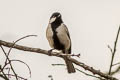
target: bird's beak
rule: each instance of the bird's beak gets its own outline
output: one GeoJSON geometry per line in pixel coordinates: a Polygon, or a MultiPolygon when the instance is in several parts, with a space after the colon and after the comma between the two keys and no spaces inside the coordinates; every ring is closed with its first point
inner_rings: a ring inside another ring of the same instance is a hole
{"type": "Polygon", "coordinates": [[[56,19],[56,17],[54,17],[50,19],[49,23],[51,23],[55,21],[56,19]]]}

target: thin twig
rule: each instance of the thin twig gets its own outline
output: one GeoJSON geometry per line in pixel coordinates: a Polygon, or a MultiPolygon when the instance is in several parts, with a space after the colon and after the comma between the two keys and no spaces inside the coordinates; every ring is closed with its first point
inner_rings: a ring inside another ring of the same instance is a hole
{"type": "MultiPolygon", "coordinates": [[[[16,76],[19,78],[24,80],[28,80],[20,76],[16,76]]],[[[11,74],[4,74],[6,75],[15,77],[15,75],[11,74]]]]}
{"type": "Polygon", "coordinates": [[[4,53],[6,57],[9,62],[11,69],[13,72],[16,78],[16,80],[18,80],[17,75],[15,72],[15,71],[11,63],[11,62],[4,49],[2,46],[0,46],[4,53]]]}
{"type": "Polygon", "coordinates": [[[1,66],[0,66],[0,70],[2,74],[0,74],[0,77],[4,78],[5,80],[9,80],[5,74],[4,71],[3,72],[1,66]],[[3,74],[3,75],[2,75],[3,74]]]}
{"type": "Polygon", "coordinates": [[[4,79],[5,80],[10,80],[4,76],[1,74],[0,73],[0,77],[4,79]]]}
{"type": "Polygon", "coordinates": [[[113,75],[120,71],[120,66],[119,66],[113,71],[111,71],[111,75],[113,75]]]}
{"type": "Polygon", "coordinates": [[[112,49],[109,44],[108,47],[110,49],[111,53],[113,53],[112,49]]]}
{"type": "Polygon", "coordinates": [[[120,64],[120,62],[116,63],[111,66],[115,66],[120,64]]]}
{"type": "MultiPolygon", "coordinates": [[[[4,68],[8,70],[8,74],[9,74],[10,74],[11,69],[8,67],[6,68],[4,68]]],[[[10,78],[10,76],[8,75],[8,78],[10,78]]]]}
{"type": "Polygon", "coordinates": [[[111,62],[109,70],[109,75],[111,75],[111,71],[113,63],[114,58],[116,51],[116,47],[118,40],[118,38],[120,30],[120,25],[119,27],[116,38],[114,45],[114,49],[113,50],[111,62]]]}
{"type": "MultiPolygon", "coordinates": [[[[28,35],[26,36],[25,36],[19,39],[14,42],[13,43],[13,44],[10,48],[7,55],[8,57],[10,53],[15,44],[19,41],[28,37],[34,36],[35,37],[38,35],[28,35]]],[[[7,58],[5,62],[6,64],[7,62],[7,58]]]]}
{"type": "MultiPolygon", "coordinates": [[[[12,66],[12,64],[11,64],[11,60],[9,60],[9,57],[8,57],[11,51],[14,46],[19,41],[25,38],[27,38],[27,37],[31,37],[31,36],[37,36],[37,35],[27,35],[27,36],[25,36],[17,40],[13,44],[10,48],[8,52],[8,54],[6,54],[5,50],[3,49],[3,47],[1,46],[2,49],[6,57],[5,65],[3,66],[2,71],[9,64],[10,64],[11,68],[15,76],[16,76],[16,79],[19,80],[17,79],[17,74],[15,72],[12,66]],[[9,63],[7,63],[7,60],[9,61],[9,63]]],[[[31,78],[31,71],[28,65],[24,62],[19,60],[16,60],[17,61],[21,62],[21,63],[24,63],[25,65],[27,65],[28,69],[29,69],[29,73],[31,78]]],[[[15,61],[15,60],[12,60],[15,61]]],[[[8,72],[9,72],[9,71],[8,72]]],[[[8,74],[9,74],[9,73],[8,74]]]]}
{"type": "Polygon", "coordinates": [[[88,76],[89,76],[100,79],[101,80],[106,80],[100,77],[95,76],[87,73],[79,69],[75,68],[76,70],[88,76]]]}
{"type": "MultiPolygon", "coordinates": [[[[14,42],[13,43],[13,44],[10,48],[8,52],[9,53],[5,55],[8,56],[9,56],[10,53],[15,44],[19,41],[28,37],[34,36],[38,36],[36,35],[28,35],[26,36],[25,36],[19,39],[14,42]]],[[[5,64],[2,69],[3,70],[6,66],[6,65],[10,63],[7,63],[7,57],[5,63],[5,64]]],[[[30,75],[31,77],[31,72],[30,75]]]]}
{"type": "Polygon", "coordinates": [[[13,46],[11,47],[10,48],[8,52],[8,56],[9,55],[12,49],[17,42],[28,37],[34,36],[35,37],[38,35],[28,35],[26,36],[25,36],[19,39],[14,42],[13,41],[13,46]]]}
{"type": "MultiPolygon", "coordinates": [[[[105,80],[100,77],[95,76],[87,73],[77,68],[75,68],[76,70],[88,76],[89,76],[100,79],[101,80],[105,80]]],[[[52,64],[52,66],[67,66],[64,64],[52,64]]]]}
{"type": "Polygon", "coordinates": [[[31,70],[29,66],[27,66],[29,65],[24,62],[20,60],[12,59],[11,62],[15,61],[18,62],[22,63],[26,65],[29,71],[30,76],[31,78],[31,70]]]}

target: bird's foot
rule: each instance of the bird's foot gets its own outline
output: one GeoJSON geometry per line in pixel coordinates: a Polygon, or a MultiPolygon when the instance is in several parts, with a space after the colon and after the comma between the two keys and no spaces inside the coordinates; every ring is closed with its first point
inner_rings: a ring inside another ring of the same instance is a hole
{"type": "Polygon", "coordinates": [[[52,55],[51,52],[55,49],[50,49],[48,52],[50,57],[52,55]]]}

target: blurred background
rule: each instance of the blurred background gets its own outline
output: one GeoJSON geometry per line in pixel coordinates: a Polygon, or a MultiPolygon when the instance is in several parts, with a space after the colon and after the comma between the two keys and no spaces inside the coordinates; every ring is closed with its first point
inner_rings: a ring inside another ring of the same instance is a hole
{"type": "MultiPolygon", "coordinates": [[[[76,59],[86,64],[95,68],[95,69],[99,69],[103,72],[108,72],[110,64],[111,58],[111,53],[107,46],[109,45],[113,48],[118,28],[120,24],[120,0],[0,0],[0,40],[2,40],[12,42],[24,36],[29,35],[39,35],[36,37],[30,37],[20,41],[17,44],[31,47],[44,49],[47,50],[51,49],[46,38],[46,30],[49,20],[50,16],[55,12],[59,12],[62,14],[62,18],[64,22],[67,26],[69,30],[72,41],[72,53],[77,54],[81,53],[81,57],[76,59]]],[[[95,80],[95,78],[87,76],[79,72],[77,72],[74,74],[68,74],[65,66],[53,66],[50,64],[62,64],[65,62],[61,59],[56,57],[50,57],[45,55],[28,52],[13,49],[9,57],[12,59],[17,59],[21,60],[25,62],[30,66],[32,72],[32,76],[30,79],[29,76],[28,68],[21,63],[14,63],[14,67],[19,76],[20,76],[24,77],[29,79],[27,80],[50,80],[49,75],[52,75],[54,79],[55,80],[95,80]]],[[[114,63],[120,62],[120,38],[117,45],[117,51],[115,57],[114,63]]],[[[1,49],[0,50],[0,63],[3,64],[5,59],[4,55],[1,49]]],[[[116,75],[113,75],[119,79],[120,79],[120,77],[117,73],[116,75]]],[[[78,67],[79,69],[84,71],[84,69],[80,67],[78,67]]],[[[4,47],[7,52],[8,48],[4,47]]],[[[89,74],[91,72],[85,71],[89,74]]]]}

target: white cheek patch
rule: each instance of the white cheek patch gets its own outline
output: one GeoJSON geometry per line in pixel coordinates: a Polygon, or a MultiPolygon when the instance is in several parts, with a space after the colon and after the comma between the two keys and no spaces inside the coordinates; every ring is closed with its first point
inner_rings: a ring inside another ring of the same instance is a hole
{"type": "Polygon", "coordinates": [[[52,18],[51,18],[49,23],[51,23],[55,21],[56,19],[56,17],[52,18]]]}

